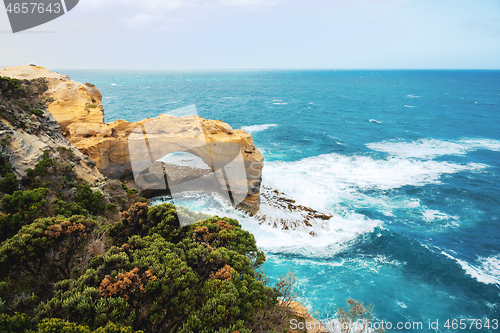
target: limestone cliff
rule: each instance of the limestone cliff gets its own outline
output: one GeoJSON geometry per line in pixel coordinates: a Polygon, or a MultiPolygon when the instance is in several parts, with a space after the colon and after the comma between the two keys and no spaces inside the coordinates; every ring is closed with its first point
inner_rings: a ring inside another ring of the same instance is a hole
{"type": "MultiPolygon", "coordinates": [[[[253,214],[258,211],[263,157],[253,143],[252,135],[242,130],[233,130],[230,125],[218,120],[207,120],[197,116],[190,116],[179,118],[164,114],[133,123],[123,120],[104,124],[104,109],[101,102],[102,96],[94,85],[74,82],[67,77],[37,66],[22,66],[0,69],[0,76],[22,79],[35,79],[42,78],[47,82],[48,88],[45,95],[52,100],[47,109],[59,123],[62,132],[69,142],[93,160],[101,173],[109,177],[125,179],[134,176],[144,190],[162,190],[162,180],[154,161],[174,152],[186,152],[200,158],[214,175],[214,180],[223,192],[227,189],[232,202],[239,207],[253,214]]],[[[208,178],[207,174],[200,170],[185,170],[174,165],[164,164],[162,170],[168,174],[168,187],[183,183],[196,178],[208,178]]]]}
{"type": "Polygon", "coordinates": [[[0,77],[0,134],[1,142],[0,151],[3,161],[11,166],[13,171],[19,178],[26,176],[26,170],[34,167],[42,158],[44,151],[49,150],[56,154],[60,151],[71,151],[73,157],[71,162],[78,177],[94,184],[100,182],[104,177],[96,167],[96,163],[79,151],[62,135],[59,125],[53,116],[43,108],[43,102],[40,97],[48,87],[44,80],[35,79],[26,84],[12,80],[4,79],[0,77]]]}

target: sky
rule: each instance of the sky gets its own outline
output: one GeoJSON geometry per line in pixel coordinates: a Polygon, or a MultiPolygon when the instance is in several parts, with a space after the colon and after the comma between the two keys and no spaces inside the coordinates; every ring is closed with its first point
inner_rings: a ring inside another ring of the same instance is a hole
{"type": "Polygon", "coordinates": [[[24,32],[12,33],[5,8],[0,6],[0,67],[34,63],[52,69],[163,69],[167,70],[228,69],[500,69],[500,0],[80,0],[79,4],[70,12],[52,21],[24,32]]]}

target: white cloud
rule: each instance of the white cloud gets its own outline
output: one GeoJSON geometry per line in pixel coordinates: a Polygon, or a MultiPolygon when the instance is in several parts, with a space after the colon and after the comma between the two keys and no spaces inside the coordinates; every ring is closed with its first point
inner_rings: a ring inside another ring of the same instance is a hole
{"type": "MultiPolygon", "coordinates": [[[[250,11],[260,11],[268,9],[278,4],[282,0],[109,0],[105,1],[99,0],[86,0],[79,3],[78,10],[74,11],[74,20],[86,20],[95,22],[97,17],[103,17],[100,21],[110,27],[117,26],[133,30],[149,29],[160,30],[169,30],[176,29],[183,23],[189,23],[205,21],[210,20],[221,15],[230,15],[250,11]]],[[[103,29],[102,24],[95,27],[98,29],[103,29]]],[[[84,28],[89,29],[88,24],[84,28]]]]}

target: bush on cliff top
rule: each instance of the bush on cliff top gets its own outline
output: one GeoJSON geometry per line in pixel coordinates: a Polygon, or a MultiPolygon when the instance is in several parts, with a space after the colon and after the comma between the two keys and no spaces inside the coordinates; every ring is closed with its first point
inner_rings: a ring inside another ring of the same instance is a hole
{"type": "Polygon", "coordinates": [[[19,183],[14,173],[7,173],[4,178],[3,177],[0,181],[0,192],[2,192],[8,194],[13,194],[19,187],[19,183]]]}
{"type": "Polygon", "coordinates": [[[4,214],[0,216],[0,241],[3,241],[14,235],[23,225],[31,223],[38,217],[43,217],[47,203],[46,197],[50,190],[43,188],[33,190],[27,191],[17,191],[10,195],[5,195],[0,201],[1,206],[4,214]]]}
{"type": "MultiPolygon", "coordinates": [[[[128,222],[119,221],[110,228],[108,233],[116,245],[112,247],[102,256],[95,257],[84,274],[75,280],[64,280],[56,284],[54,297],[38,306],[35,312],[37,321],[47,317],[58,317],[94,328],[100,327],[109,321],[150,332],[216,332],[223,327],[232,327],[243,332],[246,326],[253,321],[256,310],[275,306],[276,298],[275,291],[258,280],[254,269],[264,261],[264,254],[257,249],[252,235],[242,229],[236,220],[214,217],[196,224],[181,228],[173,205],[165,204],[151,208],[142,203],[138,203],[123,215],[128,222]]],[[[185,210],[184,214],[197,214],[185,210]]]]}
{"type": "MultiPolygon", "coordinates": [[[[152,207],[139,201],[122,214],[121,220],[111,225],[102,220],[79,216],[42,218],[22,227],[15,235],[1,243],[0,251],[0,296],[5,302],[6,313],[0,317],[0,327],[18,327],[16,331],[54,332],[63,328],[69,332],[131,332],[136,329],[148,332],[250,332],[249,328],[256,325],[257,312],[275,307],[278,292],[264,284],[256,270],[266,258],[256,246],[253,235],[242,229],[238,221],[227,218],[211,217],[181,209],[177,212],[171,203],[152,207]],[[183,214],[183,219],[205,220],[182,228],[177,214],[183,214]],[[93,251],[97,237],[105,232],[107,236],[101,236],[101,251],[93,251]],[[26,313],[30,316],[16,315],[15,311],[26,313]],[[112,244],[108,249],[104,244],[112,244]]],[[[9,209],[15,209],[14,203],[9,209]]]]}

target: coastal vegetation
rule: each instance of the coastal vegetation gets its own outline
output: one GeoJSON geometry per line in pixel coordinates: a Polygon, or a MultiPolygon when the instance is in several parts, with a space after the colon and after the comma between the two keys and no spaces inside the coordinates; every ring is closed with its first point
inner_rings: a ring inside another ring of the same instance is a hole
{"type": "Polygon", "coordinates": [[[2,126],[0,172],[0,331],[5,332],[256,332],[282,331],[283,307],[277,306],[277,300],[289,291],[283,283],[271,288],[258,268],[265,260],[264,253],[257,248],[254,237],[234,219],[205,216],[166,203],[154,207],[135,190],[117,180],[105,180],[96,185],[82,179],[75,170],[79,162],[73,151],[63,146],[47,149],[37,158],[38,162],[20,175],[11,163],[11,129],[32,133],[45,130],[37,118],[44,115],[42,94],[46,88],[42,80],[25,81],[0,78],[0,103],[2,126]],[[180,227],[179,216],[194,223],[186,227],[180,227]]]}
{"type": "Polygon", "coordinates": [[[262,315],[275,307],[282,288],[268,286],[258,269],[265,259],[264,253],[258,250],[253,236],[232,219],[206,216],[167,204],[151,207],[147,200],[120,185],[124,195],[119,200],[105,196],[102,192],[77,179],[67,166],[54,159],[48,151],[40,162],[16,185],[20,188],[11,194],[4,193],[1,200],[0,291],[1,302],[0,331],[23,332],[54,332],[63,330],[69,332],[199,332],[270,331],[279,325],[275,319],[262,315]],[[187,227],[181,227],[178,217],[181,213],[184,220],[200,221],[187,227]]]}
{"type": "Polygon", "coordinates": [[[84,179],[84,168],[92,165],[62,135],[57,124],[45,109],[50,100],[44,97],[47,86],[43,80],[17,80],[1,77],[0,82],[0,332],[46,333],[51,332],[85,333],[180,332],[220,333],[271,332],[306,332],[288,329],[290,320],[305,322],[292,308],[294,276],[286,275],[272,287],[260,269],[265,260],[265,254],[257,248],[254,236],[243,228],[237,220],[197,213],[166,203],[152,207],[147,199],[140,196],[140,192],[117,180],[103,179],[94,182],[84,179]],[[36,162],[28,165],[18,157],[29,153],[36,162]],[[37,155],[34,148],[44,144],[45,149],[37,155]],[[190,222],[188,226],[181,227],[180,220],[190,222]]]}

